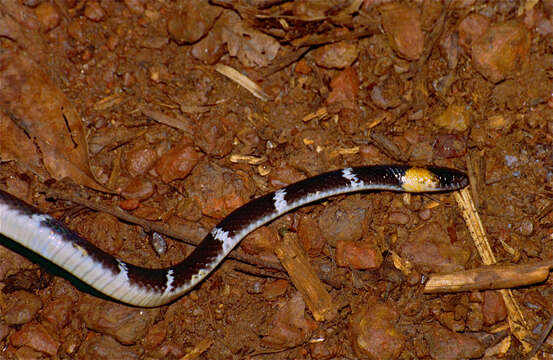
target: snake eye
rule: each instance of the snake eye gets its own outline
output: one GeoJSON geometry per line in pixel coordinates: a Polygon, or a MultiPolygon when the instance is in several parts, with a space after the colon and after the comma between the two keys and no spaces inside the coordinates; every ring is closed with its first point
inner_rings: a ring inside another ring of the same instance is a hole
{"type": "Polygon", "coordinates": [[[469,185],[469,180],[466,174],[462,172],[453,169],[438,167],[432,167],[428,169],[435,175],[435,176],[439,182],[439,186],[443,191],[452,190],[456,190],[461,189],[469,185]]]}

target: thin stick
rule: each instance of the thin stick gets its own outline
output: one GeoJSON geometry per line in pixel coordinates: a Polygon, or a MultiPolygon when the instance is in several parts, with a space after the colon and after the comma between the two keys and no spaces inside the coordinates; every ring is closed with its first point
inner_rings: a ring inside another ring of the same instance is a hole
{"type": "MultiPolygon", "coordinates": [[[[491,265],[497,262],[488,240],[482,223],[471,196],[469,187],[453,193],[457,202],[470,234],[483,262],[486,265],[491,265]]],[[[524,339],[531,334],[527,328],[527,323],[510,289],[502,289],[498,290],[502,295],[503,299],[508,310],[508,321],[512,332],[522,344],[525,352],[530,352],[533,346],[524,339]]]]}

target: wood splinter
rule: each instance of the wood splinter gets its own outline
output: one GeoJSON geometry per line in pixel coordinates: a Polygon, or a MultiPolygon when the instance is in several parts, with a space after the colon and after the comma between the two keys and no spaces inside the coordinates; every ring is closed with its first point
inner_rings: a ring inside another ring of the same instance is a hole
{"type": "Polygon", "coordinates": [[[277,245],[274,251],[289,275],[291,280],[302,295],[305,301],[307,306],[311,311],[315,320],[319,321],[332,320],[336,315],[336,308],[329,293],[328,293],[312,267],[308,258],[291,233],[286,233],[283,237],[282,242],[277,245]]]}
{"type": "Polygon", "coordinates": [[[505,289],[535,284],[545,281],[552,266],[552,261],[543,261],[532,264],[514,265],[498,265],[484,266],[479,268],[447,274],[439,274],[431,275],[424,288],[424,293],[434,293],[457,292],[478,290],[501,289],[505,289]]]}

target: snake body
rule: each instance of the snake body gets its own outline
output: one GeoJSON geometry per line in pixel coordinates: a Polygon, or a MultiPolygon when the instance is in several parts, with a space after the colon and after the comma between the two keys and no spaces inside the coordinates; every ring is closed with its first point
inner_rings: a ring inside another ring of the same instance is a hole
{"type": "Polygon", "coordinates": [[[365,166],[338,170],[311,177],[255,199],[233,211],[209,232],[196,249],[183,261],[169,268],[159,269],[142,268],[123,261],[99,249],[67,228],[54,218],[0,189],[0,233],[64,269],[91,287],[112,298],[127,304],[145,307],[159,306],[172,301],[188,291],[208,275],[245,236],[257,228],[298,207],[339,194],[370,190],[383,190],[401,192],[439,192],[457,190],[469,184],[466,175],[456,170],[435,167],[423,168],[404,166],[365,166]]]}

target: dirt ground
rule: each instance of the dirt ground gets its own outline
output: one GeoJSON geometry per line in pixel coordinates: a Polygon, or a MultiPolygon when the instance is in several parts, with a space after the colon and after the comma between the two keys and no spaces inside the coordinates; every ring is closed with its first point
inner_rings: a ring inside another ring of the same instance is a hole
{"type": "MultiPolygon", "coordinates": [[[[319,173],[346,167],[377,164],[439,165],[466,171],[471,181],[469,191],[490,244],[488,249],[498,263],[520,265],[553,259],[553,104],[553,1],[341,1],[215,0],[211,1],[123,0],[0,0],[0,188],[52,215],[108,253],[143,267],[165,267],[181,261],[211,228],[234,209],[263,194],[319,173]]],[[[1,359],[414,359],[523,358],[539,343],[538,358],[553,359],[553,336],[538,343],[552,315],[553,291],[551,278],[508,291],[478,290],[440,294],[424,294],[425,283],[436,273],[451,273],[488,264],[475,242],[454,194],[416,195],[382,192],[340,196],[296,210],[253,232],[203,283],[172,304],[151,309],[129,307],[94,295],[48,264],[3,239],[0,251],[1,359]]],[[[521,275],[517,267],[509,276],[521,275]]]]}

